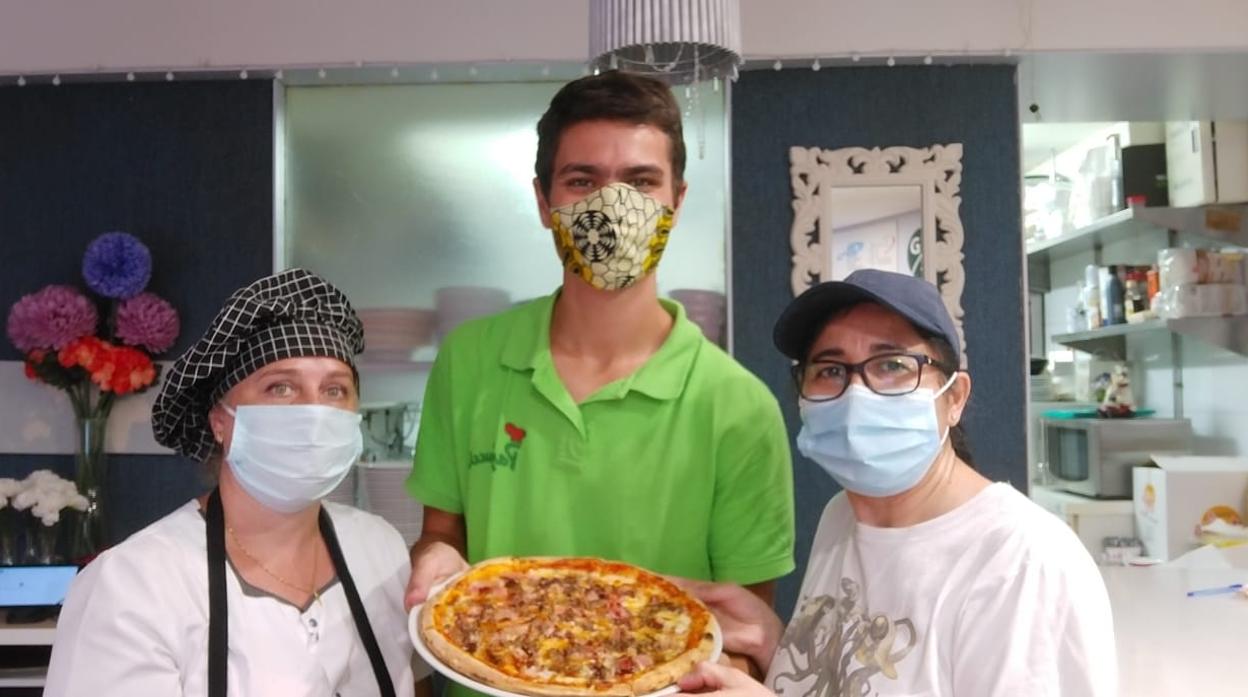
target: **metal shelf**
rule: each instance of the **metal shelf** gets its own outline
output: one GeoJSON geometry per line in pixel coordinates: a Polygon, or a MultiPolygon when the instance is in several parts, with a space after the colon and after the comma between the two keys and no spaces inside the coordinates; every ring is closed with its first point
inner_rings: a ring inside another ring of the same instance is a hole
{"type": "Polygon", "coordinates": [[[1043,260],[1091,251],[1116,242],[1128,240],[1151,231],[1164,230],[1193,234],[1230,245],[1248,246],[1248,204],[1235,204],[1184,208],[1164,207],[1135,207],[1112,214],[1089,225],[1056,238],[1034,242],[1025,246],[1028,259],[1043,260]]]}
{"type": "Polygon", "coordinates": [[[1241,355],[1248,355],[1248,316],[1228,317],[1197,317],[1163,320],[1155,320],[1134,324],[1121,324],[1088,331],[1052,336],[1055,342],[1074,349],[1118,360],[1126,359],[1126,343],[1129,336],[1161,332],[1168,332],[1190,337],[1241,355]]]}
{"type": "Polygon", "coordinates": [[[28,646],[51,645],[55,637],[56,621],[51,619],[31,624],[7,624],[7,612],[0,610],[0,646],[28,646]]]}
{"type": "Polygon", "coordinates": [[[1158,208],[1146,208],[1142,207],[1133,209],[1134,217],[1140,221],[1158,227],[1178,232],[1199,235],[1212,240],[1235,246],[1248,246],[1248,204],[1235,204],[1233,205],[1217,205],[1183,208],[1162,207],[1158,208]]]}
{"type": "Polygon", "coordinates": [[[1081,332],[1052,336],[1053,341],[1068,347],[1100,356],[1121,360],[1125,358],[1126,337],[1130,335],[1139,335],[1167,330],[1166,320],[1152,320],[1135,324],[1119,324],[1081,332]]]}
{"type": "Polygon", "coordinates": [[[1132,238],[1162,228],[1151,222],[1147,222],[1136,217],[1137,207],[1118,212],[1056,238],[1037,241],[1026,245],[1026,253],[1029,259],[1038,259],[1047,260],[1054,257],[1061,257],[1083,252],[1088,252],[1115,242],[1132,238]]]}
{"type": "Polygon", "coordinates": [[[47,670],[46,666],[44,667],[16,668],[0,669],[0,692],[5,688],[38,688],[45,687],[47,670]]]}

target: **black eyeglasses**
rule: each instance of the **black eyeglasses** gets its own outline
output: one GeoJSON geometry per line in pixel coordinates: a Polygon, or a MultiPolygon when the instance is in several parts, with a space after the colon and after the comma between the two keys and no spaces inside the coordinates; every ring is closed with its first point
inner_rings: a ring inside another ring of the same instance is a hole
{"type": "Polygon", "coordinates": [[[944,364],[926,355],[907,353],[892,353],[874,356],[864,361],[853,364],[832,360],[819,360],[793,366],[793,375],[799,393],[804,399],[817,402],[837,399],[847,390],[853,374],[860,375],[866,387],[877,394],[885,396],[898,396],[911,393],[918,389],[921,383],[924,366],[932,366],[940,370],[949,371],[944,364]]]}

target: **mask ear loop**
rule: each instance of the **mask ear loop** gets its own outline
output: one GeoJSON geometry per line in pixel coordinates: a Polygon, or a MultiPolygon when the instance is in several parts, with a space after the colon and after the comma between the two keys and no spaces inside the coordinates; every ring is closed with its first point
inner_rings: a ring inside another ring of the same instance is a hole
{"type": "MultiPolygon", "coordinates": [[[[933,408],[935,408],[935,400],[947,392],[955,381],[959,371],[955,371],[944,385],[933,396],[933,408]]],[[[945,429],[941,439],[940,446],[943,450],[943,448],[950,435],[951,429],[951,425],[945,429]]]]}
{"type": "MultiPolygon", "coordinates": [[[[237,416],[236,409],[230,405],[224,402],[218,402],[218,403],[226,413],[230,415],[237,425],[237,416]]],[[[217,443],[218,449],[223,445],[223,441],[218,439],[217,443]]],[[[228,454],[223,451],[222,456],[223,461],[225,461],[228,454]]]]}
{"type": "Polygon", "coordinates": [[[955,371],[944,385],[933,395],[933,399],[936,399],[943,395],[952,385],[955,381],[959,371],[955,371]]]}

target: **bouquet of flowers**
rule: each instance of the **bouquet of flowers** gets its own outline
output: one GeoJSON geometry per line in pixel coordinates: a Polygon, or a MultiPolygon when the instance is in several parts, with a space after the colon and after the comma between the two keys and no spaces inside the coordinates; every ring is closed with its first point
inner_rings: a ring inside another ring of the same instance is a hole
{"type": "Polygon", "coordinates": [[[143,391],[155,383],[160,369],[151,358],[171,348],[180,332],[179,314],[167,301],[145,290],[151,274],[151,256],[148,248],[134,236],[121,232],[102,234],[88,246],[81,267],[87,287],[101,298],[97,301],[70,285],[50,285],[17,301],[9,311],[6,328],[13,345],[26,356],[26,376],[66,391],[78,418],[107,417],[115,397],[143,391]]]}
{"type": "MultiPolygon", "coordinates": [[[[103,441],[107,420],[116,398],[144,391],[157,382],[159,370],[152,357],[173,347],[180,330],[179,315],[169,302],[145,290],[152,274],[152,257],[147,247],[135,237],[122,231],[100,235],[88,245],[82,261],[82,276],[93,297],[70,285],[49,285],[20,299],[10,308],[6,325],[8,337],[25,358],[26,376],[64,391],[71,401],[77,424],[76,477],[79,491],[88,499],[74,542],[74,553],[77,559],[88,559],[106,544],[108,535],[102,510],[106,479],[103,441]]],[[[37,517],[54,522],[61,509],[54,503],[36,510],[37,517]]],[[[39,499],[60,502],[53,494],[39,499]]]]}

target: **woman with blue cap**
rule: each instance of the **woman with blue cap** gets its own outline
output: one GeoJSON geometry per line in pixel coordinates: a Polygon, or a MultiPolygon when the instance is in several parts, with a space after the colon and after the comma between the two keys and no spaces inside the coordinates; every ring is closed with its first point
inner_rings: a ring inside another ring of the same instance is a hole
{"type": "Polygon", "coordinates": [[[294,269],[258,281],[232,294],[203,337],[174,363],[155,402],[151,421],[157,441],[188,457],[207,463],[218,481],[215,488],[99,555],[78,576],[62,610],[48,674],[45,695],[209,695],[410,696],[428,669],[414,660],[401,598],[411,569],[404,541],[392,526],[367,512],[320,501],[344,480],[362,450],[355,355],[363,350],[363,327],[343,293],[311,272],[294,269]]]}
{"type": "Polygon", "coordinates": [[[768,674],[764,685],[725,665],[703,664],[680,684],[687,691],[723,691],[737,697],[793,696],[860,697],[864,695],[991,696],[1108,696],[1116,694],[1117,668],[1107,590],[1091,557],[1069,527],[1005,483],[993,483],[974,470],[961,424],[971,393],[971,377],[963,369],[957,330],[936,288],[925,281],[897,273],[861,269],[841,282],[822,283],[802,294],[784,312],[775,326],[774,343],[793,363],[802,421],[797,448],[845,489],[827,504],[817,529],[794,617],[786,628],[769,608],[738,587],[721,584],[690,584],[718,615],[725,632],[724,648],[750,656],[768,674]]]}

